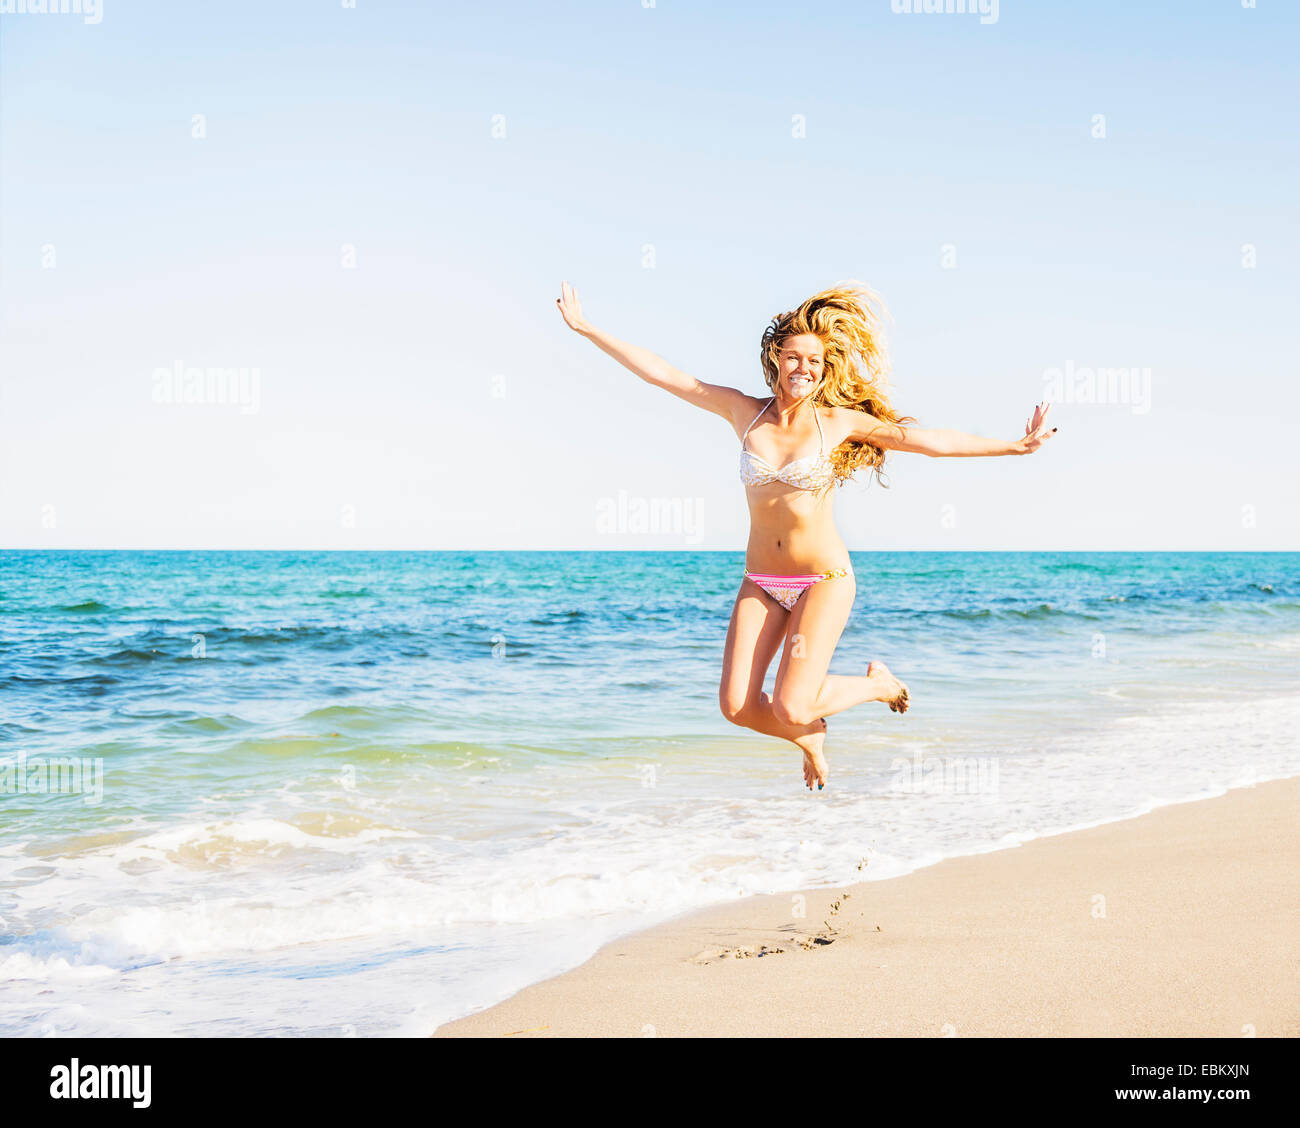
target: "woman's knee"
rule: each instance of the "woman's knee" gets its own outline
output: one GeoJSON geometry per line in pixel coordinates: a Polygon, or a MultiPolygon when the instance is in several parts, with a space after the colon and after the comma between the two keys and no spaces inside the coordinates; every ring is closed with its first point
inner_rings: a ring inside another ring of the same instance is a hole
{"type": "Polygon", "coordinates": [[[773,715],[778,722],[791,726],[800,726],[808,724],[817,719],[812,702],[801,696],[778,693],[773,700],[773,715]]]}
{"type": "Polygon", "coordinates": [[[745,726],[749,719],[749,702],[743,699],[738,700],[724,691],[719,694],[719,706],[724,718],[734,724],[745,726]]]}

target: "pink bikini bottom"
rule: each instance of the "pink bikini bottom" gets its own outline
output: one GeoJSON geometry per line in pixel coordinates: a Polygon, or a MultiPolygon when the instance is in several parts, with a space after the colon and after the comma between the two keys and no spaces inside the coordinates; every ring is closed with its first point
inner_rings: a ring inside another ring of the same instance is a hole
{"type": "Polygon", "coordinates": [[[852,574],[849,569],[842,568],[827,572],[808,575],[782,576],[745,571],[745,576],[759,586],[788,611],[793,609],[799,598],[806,590],[822,580],[848,576],[852,574]]]}

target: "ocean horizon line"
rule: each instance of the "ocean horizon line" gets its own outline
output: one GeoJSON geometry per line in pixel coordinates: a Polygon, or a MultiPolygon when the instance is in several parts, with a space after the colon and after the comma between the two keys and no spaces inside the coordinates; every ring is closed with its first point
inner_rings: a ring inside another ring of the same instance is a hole
{"type": "MultiPolygon", "coordinates": [[[[476,554],[639,554],[650,555],[674,553],[693,554],[743,555],[746,548],[709,548],[675,545],[658,545],[642,547],[546,547],[486,548],[468,547],[446,548],[350,547],[191,547],[1,546],[0,553],[219,553],[413,554],[431,555],[476,554]]],[[[1288,548],[1013,548],[1001,549],[948,547],[940,548],[848,547],[849,553],[999,555],[1066,554],[1097,555],[1283,555],[1300,553],[1299,546],[1288,548]]]]}

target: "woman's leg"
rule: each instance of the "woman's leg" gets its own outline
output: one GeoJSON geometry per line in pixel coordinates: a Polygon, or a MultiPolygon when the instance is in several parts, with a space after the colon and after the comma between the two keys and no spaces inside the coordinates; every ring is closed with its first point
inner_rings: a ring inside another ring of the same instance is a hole
{"type": "Polygon", "coordinates": [[[814,584],[799,598],[787,624],[787,641],[777,676],[773,699],[773,713],[779,721],[795,725],[822,718],[869,701],[887,701],[895,711],[904,712],[908,706],[908,689],[880,662],[871,663],[865,676],[827,675],[829,663],[848,618],[856,591],[854,577],[839,577],[814,584]]]}
{"type": "Polygon", "coordinates": [[[719,694],[720,708],[729,721],[759,732],[789,740],[805,753],[805,776],[811,786],[809,767],[820,765],[820,779],[825,781],[825,767],[820,756],[826,728],[820,720],[800,725],[791,725],[775,718],[771,696],[763,692],[762,686],[773,657],[786,635],[786,623],[790,614],[749,579],[745,579],[737,596],[727,635],[719,694]]]}

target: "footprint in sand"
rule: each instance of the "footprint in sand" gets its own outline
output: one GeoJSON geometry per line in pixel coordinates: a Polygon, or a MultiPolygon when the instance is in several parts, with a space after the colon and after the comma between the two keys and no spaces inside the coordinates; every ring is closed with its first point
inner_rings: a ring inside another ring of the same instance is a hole
{"type": "Polygon", "coordinates": [[[785,953],[787,949],[764,944],[753,946],[740,946],[732,948],[720,948],[706,949],[692,958],[691,962],[699,964],[711,963],[726,959],[757,958],[768,955],[785,953]]]}
{"type": "MultiPolygon", "coordinates": [[[[752,946],[739,946],[731,948],[707,948],[691,958],[690,962],[697,964],[710,964],[731,959],[746,959],[786,953],[790,948],[764,944],[752,946]]],[[[811,951],[834,943],[836,939],[822,932],[809,936],[796,935],[791,938],[791,943],[798,948],[811,951]]]]}
{"type": "MultiPolygon", "coordinates": [[[[704,949],[688,961],[698,965],[715,963],[723,960],[755,958],[788,952],[790,948],[764,944],[704,949]]],[[[831,918],[836,917],[851,894],[846,891],[841,893],[829,904],[828,919],[823,921],[824,930],[811,935],[791,934],[790,943],[797,948],[810,951],[833,944],[842,931],[831,923],[831,918]]]]}

